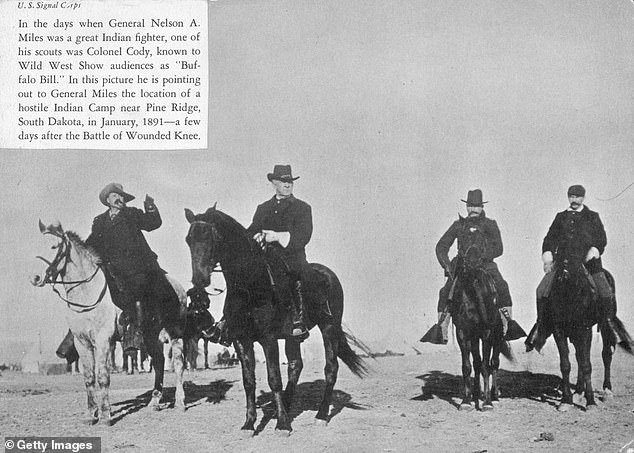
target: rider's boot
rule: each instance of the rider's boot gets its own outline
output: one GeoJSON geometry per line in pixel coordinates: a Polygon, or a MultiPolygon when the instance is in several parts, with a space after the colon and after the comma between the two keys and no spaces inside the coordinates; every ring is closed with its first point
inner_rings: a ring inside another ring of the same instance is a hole
{"type": "Polygon", "coordinates": [[[599,301],[603,309],[604,317],[604,322],[608,329],[609,335],[611,336],[610,340],[610,344],[616,345],[619,344],[625,347],[632,347],[629,344],[631,340],[628,333],[623,327],[621,322],[616,318],[616,300],[613,295],[608,297],[601,297],[599,301]]]}
{"type": "Polygon", "coordinates": [[[509,341],[515,340],[523,337],[527,336],[525,331],[522,328],[512,317],[512,308],[513,307],[509,306],[499,308],[503,326],[503,330],[504,340],[509,341]]]}
{"type": "Polygon", "coordinates": [[[292,283],[292,310],[291,308],[292,316],[292,336],[301,342],[309,337],[309,332],[306,326],[306,313],[305,309],[303,288],[301,280],[299,279],[292,283]]]}
{"type": "Polygon", "coordinates": [[[552,329],[545,325],[543,316],[546,304],[548,304],[548,298],[538,298],[537,303],[537,320],[535,324],[528,335],[526,341],[525,339],[526,352],[529,352],[534,349],[540,352],[548,338],[552,333],[552,329]]]}
{"type": "Polygon", "coordinates": [[[202,334],[205,338],[211,342],[224,345],[225,346],[231,346],[231,341],[229,338],[227,326],[225,316],[219,322],[211,326],[210,328],[202,330],[202,334]]]}
{"type": "Polygon", "coordinates": [[[449,325],[451,318],[448,312],[438,312],[438,324],[441,329],[442,337],[439,344],[445,345],[448,343],[449,333],[449,325]]]}

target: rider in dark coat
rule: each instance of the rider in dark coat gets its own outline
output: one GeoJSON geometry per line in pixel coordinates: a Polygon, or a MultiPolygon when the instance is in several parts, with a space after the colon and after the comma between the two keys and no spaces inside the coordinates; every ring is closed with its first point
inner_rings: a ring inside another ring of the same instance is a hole
{"type": "Polygon", "coordinates": [[[100,192],[99,199],[109,209],[94,218],[91,234],[85,242],[94,248],[100,255],[106,268],[109,286],[114,303],[123,310],[122,324],[130,323],[138,329],[144,321],[144,305],[148,303],[159,304],[158,313],[167,326],[175,324],[179,315],[179,305],[178,298],[157,261],[157,256],[150,248],[142,231],[152,231],[160,227],[162,222],[159,212],[152,198],[147,195],[144,204],[144,211],[125,205],[135,197],[123,191],[121,184],[110,183],[100,192]]]}
{"type": "Polygon", "coordinates": [[[273,197],[257,207],[252,223],[248,230],[262,246],[266,245],[267,253],[285,263],[291,282],[291,292],[293,296],[292,312],[293,318],[293,336],[301,340],[308,338],[308,331],[306,326],[303,285],[302,280],[309,270],[309,266],[306,259],[305,247],[310,240],[313,229],[311,208],[309,204],[294,197],[292,193],[294,181],[300,177],[292,177],[291,165],[276,165],[273,172],[266,175],[275,188],[276,193],[273,197]]]}
{"type": "Polygon", "coordinates": [[[443,336],[439,344],[446,344],[448,339],[448,326],[450,318],[447,312],[448,299],[454,280],[454,260],[450,261],[448,254],[453,244],[457,239],[458,256],[464,254],[466,248],[470,245],[467,239],[469,233],[479,230],[487,240],[483,260],[483,267],[493,279],[498,293],[497,303],[501,313],[504,326],[504,332],[507,333],[508,321],[512,319],[512,302],[508,284],[503,278],[494,259],[502,255],[503,251],[503,245],[500,232],[496,221],[487,217],[483,209],[484,202],[480,188],[468,192],[467,200],[461,200],[466,203],[468,214],[466,218],[461,217],[451,225],[449,229],[445,232],[436,245],[436,256],[440,264],[445,270],[445,274],[449,277],[445,285],[439,292],[438,314],[443,336]]]}
{"type": "Polygon", "coordinates": [[[554,277],[553,266],[555,262],[571,258],[582,259],[588,272],[590,283],[595,289],[605,310],[607,322],[610,326],[616,314],[616,303],[612,289],[608,282],[603,270],[601,258],[607,244],[607,239],[605,230],[598,213],[591,210],[583,204],[586,192],[584,187],[580,185],[573,185],[568,190],[569,208],[557,214],[544,239],[542,247],[542,257],[545,275],[537,288],[537,321],[526,341],[527,350],[541,349],[551,332],[550,328],[543,325],[543,313],[550,292],[554,277]]]}

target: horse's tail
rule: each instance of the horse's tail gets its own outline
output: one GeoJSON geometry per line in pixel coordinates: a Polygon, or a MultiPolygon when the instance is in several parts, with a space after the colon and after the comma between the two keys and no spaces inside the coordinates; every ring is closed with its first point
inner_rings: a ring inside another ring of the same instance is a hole
{"type": "Polygon", "coordinates": [[[349,334],[343,331],[340,326],[338,329],[338,356],[348,367],[352,372],[352,373],[361,378],[365,377],[368,373],[368,369],[364,360],[352,350],[348,342],[348,338],[351,338],[349,334]]]}

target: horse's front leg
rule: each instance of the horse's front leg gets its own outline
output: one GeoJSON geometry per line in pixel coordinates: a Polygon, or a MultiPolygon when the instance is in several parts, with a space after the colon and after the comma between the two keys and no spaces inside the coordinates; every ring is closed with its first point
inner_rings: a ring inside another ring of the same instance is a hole
{"type": "Polygon", "coordinates": [[[289,411],[292,403],[298,381],[303,368],[303,361],[301,355],[300,343],[292,339],[287,339],[285,342],[285,353],[288,365],[287,370],[288,379],[283,398],[284,405],[287,411],[289,411]]]}
{"type": "Polygon", "coordinates": [[[482,366],[481,373],[483,381],[483,410],[489,410],[493,409],[491,394],[491,352],[492,348],[490,332],[482,341],[482,366]]]}
{"type": "Polygon", "coordinates": [[[99,386],[100,395],[99,406],[100,413],[99,418],[100,423],[109,427],[112,423],[111,418],[111,407],[109,399],[110,375],[111,365],[110,361],[112,356],[111,351],[113,344],[108,337],[102,337],[97,339],[94,354],[96,379],[99,386]]]}
{"type": "MultiPolygon", "coordinates": [[[[471,349],[471,353],[473,360],[473,374],[474,374],[472,387],[473,399],[475,401],[475,405],[476,409],[480,409],[481,387],[480,383],[480,379],[481,375],[484,375],[483,363],[480,351],[480,341],[477,337],[471,339],[470,343],[471,349]]],[[[486,386],[486,379],[485,384],[486,386]]]]}
{"type": "Polygon", "coordinates": [[[560,368],[562,376],[562,399],[558,409],[560,411],[566,411],[573,405],[573,396],[572,394],[569,380],[570,376],[571,366],[569,358],[569,347],[567,338],[559,328],[556,328],[554,332],[554,336],[560,356],[560,368]]]}
{"type": "Polygon", "coordinates": [[[255,422],[257,418],[255,396],[256,385],[255,370],[256,365],[253,345],[252,341],[245,339],[236,339],[234,342],[234,347],[241,365],[243,384],[246,400],[246,419],[244,424],[241,428],[242,431],[253,435],[255,431],[255,422]]]}
{"type": "Polygon", "coordinates": [[[590,410],[596,407],[596,404],[591,380],[592,368],[590,356],[591,352],[592,332],[592,328],[587,328],[580,332],[575,342],[575,348],[578,367],[581,371],[583,382],[583,390],[586,400],[586,410],[590,410]]]}
{"type": "Polygon", "coordinates": [[[261,341],[266,359],[267,373],[269,386],[273,394],[277,412],[277,417],[276,432],[288,435],[292,430],[289,416],[283,401],[282,384],[281,373],[279,363],[279,349],[277,340],[274,338],[270,338],[265,341],[261,341]]]}
{"type": "Polygon", "coordinates": [[[472,369],[470,357],[470,352],[471,348],[470,341],[464,337],[464,333],[462,331],[458,330],[457,338],[461,352],[463,381],[463,399],[459,407],[459,410],[473,410],[472,399],[471,375],[472,369]]]}
{"type": "Polygon", "coordinates": [[[96,376],[95,373],[95,357],[93,349],[89,346],[84,344],[78,336],[75,336],[75,345],[81,360],[82,370],[87,396],[87,411],[85,416],[83,419],[84,423],[91,425],[96,423],[99,419],[99,407],[96,400],[95,393],[96,376]]]}

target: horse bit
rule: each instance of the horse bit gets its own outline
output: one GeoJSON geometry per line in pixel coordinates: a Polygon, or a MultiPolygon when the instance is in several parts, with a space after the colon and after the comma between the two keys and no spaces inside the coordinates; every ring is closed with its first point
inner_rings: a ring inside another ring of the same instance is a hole
{"type": "Polygon", "coordinates": [[[107,282],[104,283],[104,287],[101,292],[98,298],[94,303],[85,305],[74,302],[63,296],[55,286],[56,284],[69,285],[74,285],[66,289],[67,296],[73,290],[83,284],[91,282],[95,277],[101,268],[97,266],[94,273],[84,280],[70,281],[64,281],[63,279],[66,273],[68,263],[72,261],[70,256],[71,246],[70,240],[64,235],[54,233],[49,231],[43,234],[50,234],[59,238],[60,242],[54,247],[58,249],[56,256],[51,262],[38,254],[37,258],[45,262],[48,266],[45,273],[42,285],[48,284],[52,285],[53,290],[58,296],[61,299],[68,304],[70,308],[79,313],[89,311],[95,308],[104,298],[107,288],[107,282]],[[71,308],[76,306],[79,310],[71,308]],[[63,262],[62,267],[58,266],[63,262]]]}

